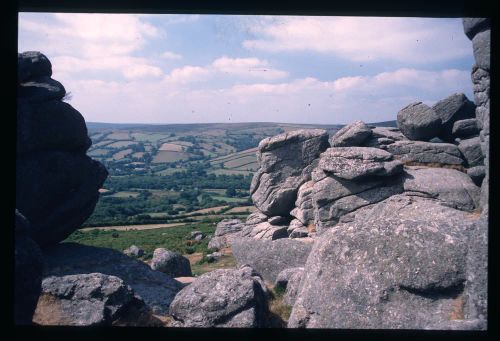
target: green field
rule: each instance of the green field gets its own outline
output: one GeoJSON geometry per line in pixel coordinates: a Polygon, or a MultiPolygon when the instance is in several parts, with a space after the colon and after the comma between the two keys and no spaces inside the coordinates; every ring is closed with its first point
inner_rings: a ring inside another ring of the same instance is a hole
{"type": "Polygon", "coordinates": [[[120,151],[114,154],[112,158],[114,160],[120,160],[124,158],[126,156],[132,153],[134,151],[131,149],[126,149],[121,151],[120,151]]]}
{"type": "Polygon", "coordinates": [[[153,163],[166,163],[173,162],[186,159],[189,158],[189,154],[182,152],[163,151],[159,151],[156,155],[152,162],[153,163]]]}
{"type": "Polygon", "coordinates": [[[126,147],[134,145],[138,144],[136,143],[138,142],[130,141],[116,141],[118,142],[114,142],[108,145],[106,145],[106,148],[117,148],[126,147]]]}

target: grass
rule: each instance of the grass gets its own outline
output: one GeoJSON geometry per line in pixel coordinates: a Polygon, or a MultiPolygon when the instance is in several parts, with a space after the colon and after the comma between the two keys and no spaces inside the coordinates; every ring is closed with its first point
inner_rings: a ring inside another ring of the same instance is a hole
{"type": "Polygon", "coordinates": [[[119,160],[122,159],[129,154],[130,154],[134,151],[131,149],[127,149],[118,152],[114,154],[112,158],[115,160],[119,160]]]}
{"type": "Polygon", "coordinates": [[[248,201],[248,198],[235,198],[223,196],[213,196],[213,199],[226,201],[226,202],[230,203],[237,202],[244,202],[248,201]]]}
{"type": "Polygon", "coordinates": [[[121,252],[132,245],[136,245],[145,250],[145,255],[142,259],[151,259],[154,249],[162,247],[183,254],[187,254],[196,252],[207,253],[209,240],[207,238],[188,246],[190,232],[197,230],[204,232],[206,234],[213,234],[215,230],[215,225],[208,223],[194,223],[182,226],[147,230],[131,230],[127,231],[107,230],[76,231],[68,237],[65,241],[79,243],[92,246],[111,248],[121,252]]]}
{"type": "Polygon", "coordinates": [[[232,254],[227,255],[223,255],[217,260],[211,263],[206,261],[206,258],[202,258],[197,262],[191,265],[192,272],[194,276],[198,276],[204,273],[218,269],[236,268],[237,264],[232,254]]]}
{"type": "Polygon", "coordinates": [[[99,156],[106,155],[109,151],[110,150],[103,149],[97,148],[99,149],[94,149],[88,152],[87,154],[90,156],[99,156]]]}
{"type": "Polygon", "coordinates": [[[129,133],[127,132],[114,132],[107,136],[107,139],[112,140],[125,140],[130,138],[129,133]]]}
{"type": "Polygon", "coordinates": [[[283,298],[285,290],[279,287],[269,287],[271,294],[271,298],[268,302],[268,308],[270,312],[270,327],[277,327],[286,328],[289,319],[291,314],[292,307],[283,303],[283,298]]]}
{"type": "Polygon", "coordinates": [[[161,151],[166,151],[179,152],[183,152],[184,150],[183,146],[178,144],[168,143],[163,143],[159,149],[161,151]]]}
{"type": "Polygon", "coordinates": [[[126,140],[128,141],[118,141],[113,143],[106,146],[106,148],[119,148],[128,146],[135,145],[138,143],[134,141],[126,140]]]}
{"type": "Polygon", "coordinates": [[[189,154],[181,152],[163,151],[159,151],[155,156],[153,162],[154,163],[160,163],[173,162],[187,159],[189,156],[189,154]]]}
{"type": "Polygon", "coordinates": [[[123,191],[115,193],[111,195],[110,196],[110,197],[125,198],[131,197],[135,197],[139,196],[139,194],[138,192],[128,191],[123,191]]]}

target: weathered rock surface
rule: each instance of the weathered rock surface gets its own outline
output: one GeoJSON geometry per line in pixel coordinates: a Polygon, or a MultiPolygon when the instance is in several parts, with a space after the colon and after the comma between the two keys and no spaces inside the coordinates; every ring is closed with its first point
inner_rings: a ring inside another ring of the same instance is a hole
{"type": "Polygon", "coordinates": [[[170,307],[170,314],[179,322],[181,327],[219,327],[240,328],[265,327],[268,315],[267,302],[267,296],[262,287],[262,282],[257,274],[248,267],[237,269],[220,269],[203,274],[192,283],[180,291],[176,296],[170,307]]]}
{"type": "Polygon", "coordinates": [[[15,304],[14,311],[14,320],[16,325],[28,325],[32,324],[32,319],[41,290],[41,286],[43,266],[43,257],[40,248],[31,238],[31,226],[25,217],[16,209],[15,214],[15,242],[14,253],[15,263],[14,300],[15,304]]]}
{"type": "Polygon", "coordinates": [[[372,130],[362,121],[358,120],[344,127],[338,131],[335,135],[330,138],[329,142],[332,147],[340,147],[361,146],[364,141],[369,138],[372,134],[372,130]]]}
{"type": "Polygon", "coordinates": [[[26,101],[30,103],[38,103],[45,102],[53,100],[60,100],[66,95],[66,91],[63,85],[59,82],[49,77],[43,76],[40,77],[32,78],[28,81],[23,82],[19,84],[18,89],[18,98],[26,101]]]}
{"type": "Polygon", "coordinates": [[[159,271],[168,275],[172,277],[188,277],[192,276],[190,264],[188,259],[180,254],[163,248],[156,248],[153,253],[153,257],[151,261],[151,268],[154,270],[159,271]]]}
{"type": "Polygon", "coordinates": [[[462,93],[457,93],[437,102],[432,108],[441,119],[442,125],[439,136],[444,140],[449,142],[453,141],[453,136],[452,132],[454,123],[460,120],[475,118],[475,105],[462,93]]]}
{"type": "MultiPolygon", "coordinates": [[[[255,225],[249,225],[245,227],[237,237],[237,238],[242,237],[247,237],[255,239],[268,240],[274,240],[282,238],[287,238],[288,236],[287,229],[288,225],[277,226],[273,225],[266,221],[258,224],[254,226],[255,225]]],[[[234,238],[233,241],[234,244],[234,238]]]]}
{"type": "Polygon", "coordinates": [[[304,277],[288,323],[288,327],[329,328],[397,328],[419,329],[434,323],[449,320],[454,301],[463,290],[466,272],[467,237],[474,220],[470,214],[440,205],[435,200],[399,195],[390,198],[357,215],[355,221],[327,231],[315,244],[304,267],[304,277]]]}
{"type": "Polygon", "coordinates": [[[393,160],[393,156],[386,151],[377,148],[361,147],[340,147],[336,148],[330,148],[321,154],[318,165],[318,168],[337,177],[349,180],[359,179],[374,176],[388,176],[395,175],[401,172],[403,168],[402,163],[397,160],[393,160]]]}
{"type": "Polygon", "coordinates": [[[313,129],[309,130],[299,130],[264,139],[260,143],[257,155],[260,168],[254,175],[250,190],[254,204],[260,211],[268,216],[286,216],[293,209],[297,191],[302,184],[310,179],[310,173],[312,169],[311,163],[328,147],[328,133],[324,130],[313,129]]]}
{"type": "Polygon", "coordinates": [[[246,220],[246,223],[250,225],[255,225],[268,220],[268,216],[259,211],[255,211],[248,216],[246,220]]]}
{"type": "Polygon", "coordinates": [[[397,125],[401,132],[410,140],[420,140],[425,141],[431,138],[439,135],[441,128],[441,120],[435,111],[428,106],[420,102],[412,103],[400,110],[397,115],[397,125]]]}
{"type": "Polygon", "coordinates": [[[481,185],[485,176],[485,166],[476,166],[467,169],[467,175],[469,175],[474,183],[478,186],[482,186],[481,185]]]}
{"type": "Polygon", "coordinates": [[[290,279],[295,273],[299,272],[303,272],[304,268],[302,267],[292,267],[294,268],[289,268],[282,271],[277,275],[276,279],[275,284],[274,283],[275,288],[283,289],[283,290],[287,288],[288,283],[290,279]]]}
{"type": "MultiPolygon", "coordinates": [[[[155,325],[154,320],[149,309],[141,298],[134,294],[134,291],[119,278],[99,273],[84,274],[61,276],[51,276],[44,279],[42,283],[42,293],[34,317],[34,322],[41,325],[95,326],[102,325],[155,325]]],[[[155,323],[159,326],[159,320],[155,323]]]]}
{"type": "Polygon", "coordinates": [[[304,268],[299,268],[292,274],[291,274],[287,284],[285,293],[283,297],[283,303],[286,305],[293,306],[295,303],[300,287],[301,282],[304,272],[304,268]]]}
{"type": "Polygon", "coordinates": [[[474,57],[476,62],[476,65],[481,68],[488,70],[490,70],[490,54],[491,46],[490,48],[491,40],[491,33],[490,29],[479,32],[476,34],[472,40],[474,57]]]}
{"type": "Polygon", "coordinates": [[[22,82],[30,79],[43,76],[50,77],[52,74],[52,67],[50,62],[46,56],[41,53],[37,51],[27,51],[22,53],[18,53],[18,82],[22,82]]]}
{"type": "Polygon", "coordinates": [[[76,153],[53,151],[44,151],[24,156],[18,156],[16,160],[16,206],[31,222],[33,229],[33,239],[42,247],[54,244],[64,239],[80,226],[90,215],[93,211],[99,196],[98,190],[102,185],[107,176],[107,171],[100,163],[91,159],[87,156],[76,153]]]}
{"type": "Polygon", "coordinates": [[[289,238],[302,238],[307,237],[309,233],[307,228],[301,221],[297,219],[293,219],[290,223],[287,229],[287,231],[289,238]]]}
{"type": "Polygon", "coordinates": [[[463,18],[463,22],[464,32],[467,37],[471,40],[473,39],[476,34],[489,28],[491,23],[491,22],[490,18],[463,18]]]}
{"type": "Polygon", "coordinates": [[[148,265],[125,255],[120,252],[111,249],[87,246],[74,243],[62,243],[45,251],[46,269],[43,277],[87,274],[90,273],[101,273],[106,275],[115,276],[121,279],[133,289],[156,314],[167,314],[169,306],[175,295],[182,288],[181,284],[176,281],[171,277],[161,272],[152,270],[148,265]]]}
{"type": "Polygon", "coordinates": [[[131,245],[131,246],[123,251],[123,253],[129,256],[136,257],[140,257],[144,255],[144,250],[140,248],[135,245],[131,245]]]}
{"type": "Polygon", "coordinates": [[[297,193],[297,198],[295,204],[296,207],[290,212],[290,216],[291,215],[300,221],[303,225],[307,226],[314,218],[314,213],[312,201],[312,195],[313,191],[314,181],[309,181],[300,186],[297,193]]]}
{"type": "Polygon", "coordinates": [[[280,272],[285,269],[293,267],[299,267],[304,265],[312,246],[310,243],[303,242],[299,239],[293,239],[285,238],[272,241],[270,240],[258,240],[251,238],[241,238],[234,241],[232,248],[233,255],[239,265],[247,264],[257,271],[265,280],[273,283],[280,272]]]}
{"type": "Polygon", "coordinates": [[[233,240],[238,236],[238,232],[242,230],[246,226],[241,220],[237,219],[224,219],[218,223],[214,234],[207,247],[212,248],[221,249],[225,247],[231,246],[233,240]]]}
{"type": "Polygon", "coordinates": [[[434,163],[456,165],[462,165],[464,162],[461,152],[456,145],[447,143],[432,143],[420,141],[399,141],[386,146],[385,150],[386,150],[395,156],[394,157],[404,162],[427,163],[434,163]]]}
{"type": "Polygon", "coordinates": [[[84,152],[91,146],[91,141],[88,136],[85,122],[82,115],[68,104],[60,101],[51,101],[37,104],[37,105],[30,104],[24,101],[19,101],[17,111],[17,124],[16,139],[17,154],[22,154],[30,152],[54,149],[59,150],[84,152]]]}
{"type": "Polygon", "coordinates": [[[481,142],[479,137],[473,137],[473,138],[461,140],[458,146],[459,149],[462,154],[467,162],[468,167],[473,167],[483,165],[484,158],[481,147],[481,142]]]}
{"type": "Polygon", "coordinates": [[[413,167],[409,167],[406,171],[406,175],[403,180],[403,187],[406,192],[410,192],[415,194],[437,199],[450,207],[466,211],[473,211],[479,204],[480,188],[475,185],[467,174],[453,169],[441,168],[413,167]]]}
{"type": "Polygon", "coordinates": [[[477,124],[477,120],[474,118],[470,118],[472,119],[466,119],[457,121],[453,124],[452,133],[454,137],[466,137],[473,136],[479,134],[479,128],[477,124]]]}

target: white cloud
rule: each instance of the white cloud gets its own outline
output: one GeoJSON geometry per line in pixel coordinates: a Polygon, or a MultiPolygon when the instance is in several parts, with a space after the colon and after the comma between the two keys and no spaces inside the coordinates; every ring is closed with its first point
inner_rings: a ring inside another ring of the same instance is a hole
{"type": "Polygon", "coordinates": [[[173,60],[178,60],[182,59],[182,55],[169,51],[166,51],[161,54],[161,55],[163,58],[173,60]]]}
{"type": "Polygon", "coordinates": [[[165,76],[164,81],[170,83],[177,83],[184,84],[188,83],[204,81],[208,78],[210,74],[210,70],[201,67],[195,66],[185,66],[183,67],[172,70],[169,74],[165,76]]]}
{"type": "Polygon", "coordinates": [[[461,30],[461,25],[456,25],[455,19],[438,21],[434,19],[422,18],[390,18],[368,17],[283,17],[277,22],[261,22],[257,25],[249,26],[250,30],[260,38],[243,41],[243,46],[248,49],[255,49],[273,52],[299,50],[310,50],[322,53],[331,53],[353,61],[392,60],[421,63],[444,61],[469,55],[471,47],[469,42],[461,30]]]}
{"type": "Polygon", "coordinates": [[[267,60],[261,60],[257,58],[231,58],[224,56],[215,60],[211,65],[214,70],[234,76],[234,75],[246,77],[266,79],[274,79],[283,78],[288,76],[288,72],[283,71],[271,68],[267,60]]]}

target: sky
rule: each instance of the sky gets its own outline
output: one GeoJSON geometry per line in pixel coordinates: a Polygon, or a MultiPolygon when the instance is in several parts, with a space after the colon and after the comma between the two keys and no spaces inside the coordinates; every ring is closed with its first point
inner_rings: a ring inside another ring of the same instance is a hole
{"type": "Polygon", "coordinates": [[[136,123],[196,123],[267,122],[325,124],[344,124],[357,120],[372,122],[395,120],[398,111],[411,102],[422,102],[430,105],[454,93],[462,92],[473,101],[470,73],[474,62],[471,43],[463,33],[462,20],[458,18],[438,18],[291,16],[186,15],[157,14],[19,13],[18,51],[41,51],[52,62],[53,78],[61,82],[71,95],[69,101],[89,122],[136,123]]]}

